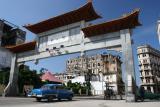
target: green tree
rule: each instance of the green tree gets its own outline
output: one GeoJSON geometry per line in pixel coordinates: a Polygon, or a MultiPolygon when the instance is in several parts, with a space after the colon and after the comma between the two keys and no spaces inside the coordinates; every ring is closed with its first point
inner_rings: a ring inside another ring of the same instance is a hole
{"type": "Polygon", "coordinates": [[[10,69],[11,68],[6,67],[8,68],[2,68],[0,71],[0,84],[7,85],[9,80],[9,76],[10,72],[9,73],[10,69]]]}
{"type": "Polygon", "coordinates": [[[86,83],[80,84],[82,83],[75,82],[77,83],[71,83],[73,82],[69,81],[68,80],[66,88],[68,89],[72,89],[72,90],[75,94],[79,94],[79,91],[80,89],[82,94],[86,94],[86,92],[88,88],[88,84],[86,83]]]}
{"type": "Polygon", "coordinates": [[[18,83],[20,93],[24,92],[23,91],[24,84],[25,85],[32,85],[35,87],[33,88],[37,88],[40,87],[42,83],[40,77],[40,75],[38,75],[36,70],[30,70],[28,66],[24,65],[21,65],[19,68],[18,83]]]}

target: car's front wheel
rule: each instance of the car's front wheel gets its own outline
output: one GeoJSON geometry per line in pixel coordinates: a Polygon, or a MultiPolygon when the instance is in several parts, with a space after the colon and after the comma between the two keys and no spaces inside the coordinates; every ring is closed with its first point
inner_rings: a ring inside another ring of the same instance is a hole
{"type": "Polygon", "coordinates": [[[51,102],[53,99],[53,97],[51,96],[48,97],[48,102],[51,102]]]}
{"type": "Polygon", "coordinates": [[[71,101],[73,96],[71,94],[68,98],[69,101],[71,101]]]}
{"type": "Polygon", "coordinates": [[[39,102],[41,101],[41,98],[36,98],[36,101],[39,102]]]}
{"type": "Polygon", "coordinates": [[[61,101],[61,98],[58,98],[58,101],[61,101]]]}

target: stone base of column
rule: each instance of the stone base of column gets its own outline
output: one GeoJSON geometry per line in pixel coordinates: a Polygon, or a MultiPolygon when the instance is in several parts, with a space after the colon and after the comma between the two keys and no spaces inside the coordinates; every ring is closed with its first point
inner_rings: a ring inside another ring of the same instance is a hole
{"type": "Polygon", "coordinates": [[[10,97],[18,96],[19,92],[18,89],[18,85],[14,83],[12,83],[5,89],[5,93],[4,91],[3,96],[10,97]]]}
{"type": "Polygon", "coordinates": [[[133,94],[127,94],[126,97],[126,102],[135,102],[135,95],[133,94]]]}

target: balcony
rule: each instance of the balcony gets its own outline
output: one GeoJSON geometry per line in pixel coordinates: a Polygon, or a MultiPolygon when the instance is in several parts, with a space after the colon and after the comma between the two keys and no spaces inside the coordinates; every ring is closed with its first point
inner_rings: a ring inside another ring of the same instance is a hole
{"type": "Polygon", "coordinates": [[[140,75],[140,78],[144,78],[144,76],[142,75],[140,75]]]}
{"type": "Polygon", "coordinates": [[[155,83],[150,83],[152,82],[148,83],[143,83],[140,85],[146,86],[151,85],[155,85],[155,83]]]}
{"type": "Polygon", "coordinates": [[[149,65],[151,63],[149,62],[143,62],[143,65],[149,65]]]}
{"type": "Polygon", "coordinates": [[[140,66],[142,66],[142,63],[137,64],[140,66]]]}
{"type": "Polygon", "coordinates": [[[144,71],[148,71],[152,69],[150,68],[144,68],[144,71]]]}
{"type": "Polygon", "coordinates": [[[151,74],[147,75],[143,76],[145,77],[153,77],[153,75],[151,74]]]}

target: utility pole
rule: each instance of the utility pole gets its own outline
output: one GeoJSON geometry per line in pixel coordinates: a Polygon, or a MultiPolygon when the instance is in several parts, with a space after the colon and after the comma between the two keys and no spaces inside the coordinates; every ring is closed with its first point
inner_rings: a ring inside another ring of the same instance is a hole
{"type": "Polygon", "coordinates": [[[160,20],[158,20],[157,25],[157,31],[159,42],[160,45],[160,20]]]}

